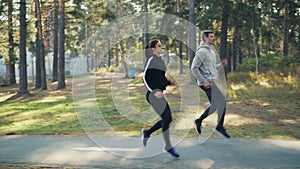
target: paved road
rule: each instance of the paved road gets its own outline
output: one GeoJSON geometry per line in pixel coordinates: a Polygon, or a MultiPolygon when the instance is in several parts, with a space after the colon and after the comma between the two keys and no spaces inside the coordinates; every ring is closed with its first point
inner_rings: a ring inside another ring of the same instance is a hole
{"type": "Polygon", "coordinates": [[[210,139],[200,144],[198,138],[187,138],[181,141],[176,147],[181,156],[180,159],[174,159],[160,149],[152,148],[160,146],[154,145],[155,141],[149,142],[149,148],[137,148],[123,145],[132,145],[128,141],[117,138],[99,137],[96,141],[86,137],[54,136],[0,136],[0,166],[33,166],[56,167],[89,168],[134,168],[160,168],[197,169],[202,168],[206,169],[211,168],[279,168],[286,169],[300,168],[300,141],[270,140],[234,139],[210,139]],[[119,143],[119,146],[102,148],[98,147],[100,141],[102,144],[113,143],[119,143]],[[145,154],[152,154],[151,157],[146,157],[145,154]]]}

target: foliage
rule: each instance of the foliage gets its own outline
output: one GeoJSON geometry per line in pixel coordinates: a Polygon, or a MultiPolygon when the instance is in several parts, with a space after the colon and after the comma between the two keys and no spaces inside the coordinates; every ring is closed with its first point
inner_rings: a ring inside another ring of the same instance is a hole
{"type": "MultiPolygon", "coordinates": [[[[268,55],[260,57],[258,62],[259,72],[263,73],[269,71],[269,70],[273,70],[278,73],[281,73],[287,75],[290,73],[295,74],[296,72],[297,67],[300,66],[300,60],[290,55],[289,56],[285,56],[282,54],[268,54],[268,55]]],[[[256,59],[254,58],[246,58],[243,63],[238,66],[238,70],[241,71],[246,72],[250,71],[255,72],[256,66],[256,59]]]]}

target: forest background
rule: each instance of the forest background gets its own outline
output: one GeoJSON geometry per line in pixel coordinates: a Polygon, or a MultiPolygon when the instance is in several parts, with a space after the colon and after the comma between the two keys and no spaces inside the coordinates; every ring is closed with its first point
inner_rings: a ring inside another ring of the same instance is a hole
{"type": "MultiPolygon", "coordinates": [[[[1,25],[0,56],[6,64],[6,76],[1,81],[3,85],[1,89],[1,134],[53,134],[80,133],[82,131],[72,108],[71,89],[66,86],[72,77],[65,77],[65,54],[69,54],[73,58],[87,56],[87,72],[113,72],[121,69],[125,78],[129,78],[130,73],[126,61],[130,54],[142,50],[151,38],[159,38],[165,45],[167,64],[171,57],[179,58],[180,66],[175,68],[170,65],[171,70],[185,75],[184,66],[188,67],[195,54],[195,49],[200,40],[200,30],[210,29],[215,31],[216,38],[216,46],[221,58],[227,58],[228,62],[226,73],[229,86],[228,89],[229,105],[236,103],[241,107],[229,107],[230,111],[238,113],[230,119],[238,118],[249,121],[254,118],[262,119],[267,123],[261,122],[254,130],[263,131],[256,134],[249,134],[249,124],[230,124],[233,136],[240,137],[248,136],[253,137],[280,137],[295,139],[299,139],[300,135],[298,130],[300,118],[299,106],[300,42],[299,24],[300,20],[300,9],[298,0],[265,1],[253,0],[230,0],[190,1],[173,0],[169,1],[145,0],[90,1],[82,0],[50,0],[46,1],[36,0],[1,0],[0,9],[1,25]],[[117,19],[131,15],[138,15],[143,12],[173,15],[184,20],[188,21],[194,25],[185,30],[179,30],[172,27],[166,19],[156,25],[147,25],[149,18],[145,15],[143,28],[145,33],[139,35],[123,38],[119,27],[119,32],[111,37],[98,37],[100,29],[106,31],[109,36],[111,31],[105,27],[117,19]],[[28,82],[26,55],[26,51],[30,51],[36,59],[36,75],[34,82],[28,82]],[[184,42],[158,33],[146,33],[150,27],[159,27],[159,30],[180,33],[186,37],[184,42]],[[53,51],[53,73],[50,80],[46,77],[45,60],[45,55],[53,51]],[[48,97],[52,100],[57,96],[59,101],[52,102],[48,100],[41,105],[35,102],[48,97]],[[15,70],[16,62],[20,70],[20,77],[16,79],[15,70]],[[119,39],[118,43],[110,43],[112,38],[119,39]],[[105,46],[108,50],[104,53],[99,46],[105,46]],[[66,96],[63,104],[59,105],[62,101],[60,95],[66,96]],[[233,127],[237,125],[245,125],[237,130],[233,127]],[[246,120],[245,112],[241,113],[241,109],[248,112],[246,120]],[[49,107],[55,108],[49,114],[49,107]],[[34,116],[27,114],[33,111],[34,116]],[[42,114],[46,109],[48,114],[42,114]],[[56,121],[51,122],[54,116],[56,121]]],[[[123,127],[129,124],[122,123],[115,128],[122,131],[130,129],[123,127]]],[[[106,114],[111,117],[117,111],[113,107],[106,114]]],[[[109,102],[101,100],[98,106],[113,105],[109,102]]],[[[137,84],[143,83],[136,78],[132,83],[137,84]]]]}

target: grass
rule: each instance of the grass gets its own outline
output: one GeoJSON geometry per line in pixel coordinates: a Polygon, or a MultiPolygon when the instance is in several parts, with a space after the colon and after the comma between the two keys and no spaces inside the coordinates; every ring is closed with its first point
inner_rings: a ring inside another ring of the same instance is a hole
{"type": "Polygon", "coordinates": [[[79,122],[76,117],[73,106],[71,97],[70,92],[64,91],[56,91],[50,89],[49,91],[45,91],[31,90],[30,93],[10,100],[4,101],[1,103],[0,118],[0,134],[4,134],[8,135],[15,134],[69,134],[69,133],[81,131],[79,122]]]}
{"type": "MultiPolygon", "coordinates": [[[[86,130],[90,130],[92,134],[114,135],[113,131],[119,135],[138,136],[141,128],[150,126],[159,118],[153,111],[145,99],[145,94],[146,90],[139,75],[136,79],[125,79],[117,76],[112,84],[112,77],[110,73],[98,73],[95,77],[95,87],[96,105],[98,110],[101,114],[94,113],[89,106],[84,107],[83,114],[76,113],[72,96],[72,88],[70,78],[67,82],[67,88],[64,90],[55,90],[56,83],[49,82],[49,86],[47,91],[34,90],[30,85],[30,93],[19,97],[15,94],[18,86],[12,86],[0,87],[0,135],[20,134],[35,135],[84,135],[86,130]],[[122,91],[128,91],[128,93],[122,93],[122,91]]],[[[228,75],[227,88],[228,104],[225,125],[232,137],[239,138],[264,138],[287,139],[300,139],[300,108],[299,99],[300,101],[299,83],[297,79],[292,77],[283,77],[277,76],[271,73],[267,75],[261,75],[258,81],[256,76],[251,73],[236,73],[228,75]]],[[[173,113],[173,121],[170,132],[174,135],[193,137],[198,136],[193,129],[191,121],[199,115],[204,109],[198,106],[182,109],[180,87],[168,87],[166,94],[173,113]]],[[[202,91],[195,87],[196,91],[188,95],[200,94],[201,100],[201,104],[207,105],[206,97],[202,91]]],[[[187,82],[185,73],[184,75],[176,75],[176,80],[184,82],[181,86],[196,86],[187,82]]],[[[204,126],[210,126],[210,121],[215,119],[209,119],[204,122],[204,126]]]]}

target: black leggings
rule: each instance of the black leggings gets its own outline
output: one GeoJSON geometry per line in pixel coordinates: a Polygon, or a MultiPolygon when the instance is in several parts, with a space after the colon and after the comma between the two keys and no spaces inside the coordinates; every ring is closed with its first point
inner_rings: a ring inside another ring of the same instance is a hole
{"type": "Polygon", "coordinates": [[[158,121],[148,130],[149,134],[150,134],[161,128],[163,132],[167,131],[169,128],[169,126],[172,121],[172,117],[170,108],[168,103],[164,97],[160,99],[156,98],[153,93],[155,92],[152,92],[148,91],[146,94],[146,98],[158,115],[160,115],[161,119],[161,120],[158,121]]]}

